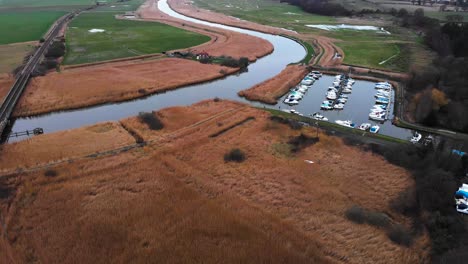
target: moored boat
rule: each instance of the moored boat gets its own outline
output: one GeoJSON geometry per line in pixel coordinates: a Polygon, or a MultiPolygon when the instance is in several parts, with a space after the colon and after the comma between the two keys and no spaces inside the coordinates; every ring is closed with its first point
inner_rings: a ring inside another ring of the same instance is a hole
{"type": "Polygon", "coordinates": [[[370,127],[369,132],[374,133],[378,133],[378,132],[380,129],[381,128],[377,125],[374,125],[370,127]]]}

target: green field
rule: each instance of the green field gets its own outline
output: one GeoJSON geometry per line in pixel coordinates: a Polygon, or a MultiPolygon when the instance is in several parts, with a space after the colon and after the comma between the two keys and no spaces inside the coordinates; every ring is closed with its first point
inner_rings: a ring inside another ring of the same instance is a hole
{"type": "Polygon", "coordinates": [[[52,23],[65,14],[65,12],[57,11],[39,11],[35,12],[22,12],[0,13],[0,33],[2,37],[0,39],[0,44],[4,44],[37,40],[41,38],[44,33],[46,33],[52,23]]]}
{"type": "Polygon", "coordinates": [[[39,7],[54,6],[87,5],[93,5],[95,4],[95,0],[0,0],[0,8],[23,7],[39,7]]]}
{"type": "MultiPolygon", "coordinates": [[[[308,34],[319,35],[329,37],[337,40],[336,45],[343,49],[345,56],[345,63],[367,67],[377,68],[400,71],[407,71],[409,67],[408,53],[410,49],[404,49],[404,52],[399,52],[401,45],[410,42],[416,42],[416,37],[402,29],[394,26],[385,27],[385,29],[391,31],[391,35],[383,34],[372,31],[342,30],[330,31],[307,27],[306,25],[313,24],[347,24],[344,18],[339,18],[316,15],[304,12],[298,7],[272,0],[254,0],[250,1],[240,0],[193,0],[198,7],[211,10],[242,19],[262,24],[293,30],[303,34],[310,43],[313,39],[313,35],[309,38],[308,34]],[[378,63],[398,53],[399,55],[383,64],[378,63]]],[[[411,52],[419,52],[417,45],[413,45],[411,52]]],[[[373,21],[369,21],[367,25],[373,25],[373,21]]]]}
{"type": "Polygon", "coordinates": [[[212,10],[221,13],[261,24],[274,26],[291,30],[300,31],[304,29],[304,24],[331,23],[337,22],[334,18],[325,16],[311,14],[302,11],[299,7],[270,0],[253,0],[249,1],[243,0],[234,1],[226,0],[194,0],[195,5],[201,8],[212,10]]]}
{"type": "Polygon", "coordinates": [[[118,13],[105,12],[89,12],[82,14],[75,19],[69,26],[66,37],[67,41],[67,51],[64,64],[76,64],[92,62],[157,53],[169,50],[187,48],[209,41],[209,37],[177,28],[159,23],[123,20],[118,20],[113,17],[118,13]],[[96,33],[90,33],[89,29],[102,29],[106,32],[96,33]]]}

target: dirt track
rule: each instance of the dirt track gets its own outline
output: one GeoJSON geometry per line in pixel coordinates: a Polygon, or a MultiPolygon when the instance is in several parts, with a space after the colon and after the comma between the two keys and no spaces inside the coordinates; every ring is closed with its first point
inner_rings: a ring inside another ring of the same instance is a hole
{"type": "MultiPolygon", "coordinates": [[[[20,263],[32,258],[45,263],[72,263],[71,256],[80,258],[82,263],[127,262],[146,263],[157,256],[162,261],[201,259],[207,263],[231,262],[334,263],[414,263],[425,259],[428,240],[423,236],[418,238],[410,249],[395,245],[386,236],[385,231],[366,225],[353,224],[344,217],[344,211],[355,204],[371,209],[386,212],[394,221],[407,225],[409,220],[388,208],[388,202],[412,183],[409,172],[389,164],[382,157],[345,145],[339,138],[320,134],[320,142],[295,154],[288,151],[287,144],[289,139],[302,133],[311,136],[316,132],[307,128],[292,130],[288,126],[269,120],[269,113],[238,103],[208,100],[189,107],[172,107],[156,113],[165,126],[161,131],[151,131],[135,117],[121,121],[125,126],[138,133],[148,142],[146,146],[119,152],[110,152],[106,155],[72,160],[49,168],[57,176],[45,176],[45,168],[28,173],[16,173],[3,181],[3,186],[9,190],[7,198],[0,199],[8,235],[1,246],[10,248],[14,259],[20,263]],[[247,160],[242,163],[225,163],[222,156],[235,146],[246,152],[247,160]],[[313,160],[315,164],[308,164],[303,160],[313,160]]],[[[62,133],[42,135],[25,142],[19,142],[4,150],[4,156],[16,149],[39,148],[51,141],[73,139],[69,144],[79,145],[89,139],[77,129],[62,133]]],[[[47,154],[54,161],[61,150],[51,148],[47,154]]],[[[110,142],[114,139],[113,132],[104,132],[101,139],[110,142]]],[[[85,148],[95,152],[95,147],[87,143],[81,151],[86,156],[85,148]]],[[[0,257],[11,261],[2,248],[0,257]]],[[[23,160],[17,159],[17,167],[22,167],[23,160]]],[[[93,131],[100,131],[100,125],[95,125],[93,131]]]]}

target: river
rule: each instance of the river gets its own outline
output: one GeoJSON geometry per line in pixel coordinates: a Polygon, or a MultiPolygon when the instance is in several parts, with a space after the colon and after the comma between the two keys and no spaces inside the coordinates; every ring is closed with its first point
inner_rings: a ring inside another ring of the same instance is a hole
{"type": "MultiPolygon", "coordinates": [[[[157,110],[168,107],[190,105],[205,99],[215,98],[215,97],[245,102],[257,106],[262,106],[262,103],[252,103],[238,96],[237,93],[242,90],[247,89],[280,73],[288,64],[298,62],[305,57],[306,51],[299,43],[284,37],[213,23],[192,18],[177,13],[170,8],[166,0],[160,0],[157,7],[163,12],[174,17],[195,23],[234,31],[262,38],[272,43],[274,50],[271,54],[264,57],[249,65],[248,71],[206,83],[186,86],[179,89],[149,96],[134,100],[118,103],[112,103],[91,107],[67,111],[53,112],[43,115],[15,119],[11,131],[22,131],[40,127],[47,133],[84,126],[106,121],[114,121],[136,115],[140,112],[157,110]]],[[[408,138],[410,131],[390,125],[390,128],[385,128],[382,133],[401,138],[408,138]]],[[[307,109],[300,106],[308,115],[317,107],[307,103],[307,109]]],[[[371,83],[357,80],[355,86],[368,87],[371,83]]],[[[321,82],[317,82],[312,89],[316,89],[321,82]]],[[[356,104],[360,109],[364,104],[356,104]]],[[[356,110],[356,113],[364,111],[362,109],[356,110]]],[[[9,140],[12,141],[24,139],[23,138],[9,140]]],[[[314,92],[309,94],[315,98],[314,92]]],[[[351,107],[347,111],[355,111],[351,107]]],[[[322,86],[329,86],[323,82],[322,86]]]]}

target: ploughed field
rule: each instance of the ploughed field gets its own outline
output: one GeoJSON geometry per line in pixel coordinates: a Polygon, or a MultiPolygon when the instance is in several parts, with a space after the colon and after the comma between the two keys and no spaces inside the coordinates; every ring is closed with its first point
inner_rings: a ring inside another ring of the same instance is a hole
{"type": "Polygon", "coordinates": [[[315,129],[288,124],[271,118],[269,113],[243,104],[215,99],[204,101],[188,107],[173,107],[116,122],[109,122],[67,131],[43,135],[4,146],[0,158],[1,174],[10,176],[1,178],[0,207],[5,220],[0,255],[2,261],[19,263],[33,260],[46,263],[70,263],[77,259],[82,263],[98,263],[121,262],[148,263],[156,259],[160,262],[246,263],[365,263],[414,263],[426,257],[428,239],[422,233],[409,248],[390,242],[384,230],[365,224],[355,224],[345,218],[345,211],[354,205],[384,213],[394,222],[409,227],[410,221],[390,208],[388,203],[413,183],[408,172],[385,161],[382,157],[344,144],[341,139],[319,132],[317,141],[315,129]],[[224,156],[235,148],[240,149],[246,159],[241,162],[227,161],[224,156]],[[73,145],[77,148],[47,148],[53,145],[73,145]],[[42,158],[31,160],[24,153],[42,158]]]}

